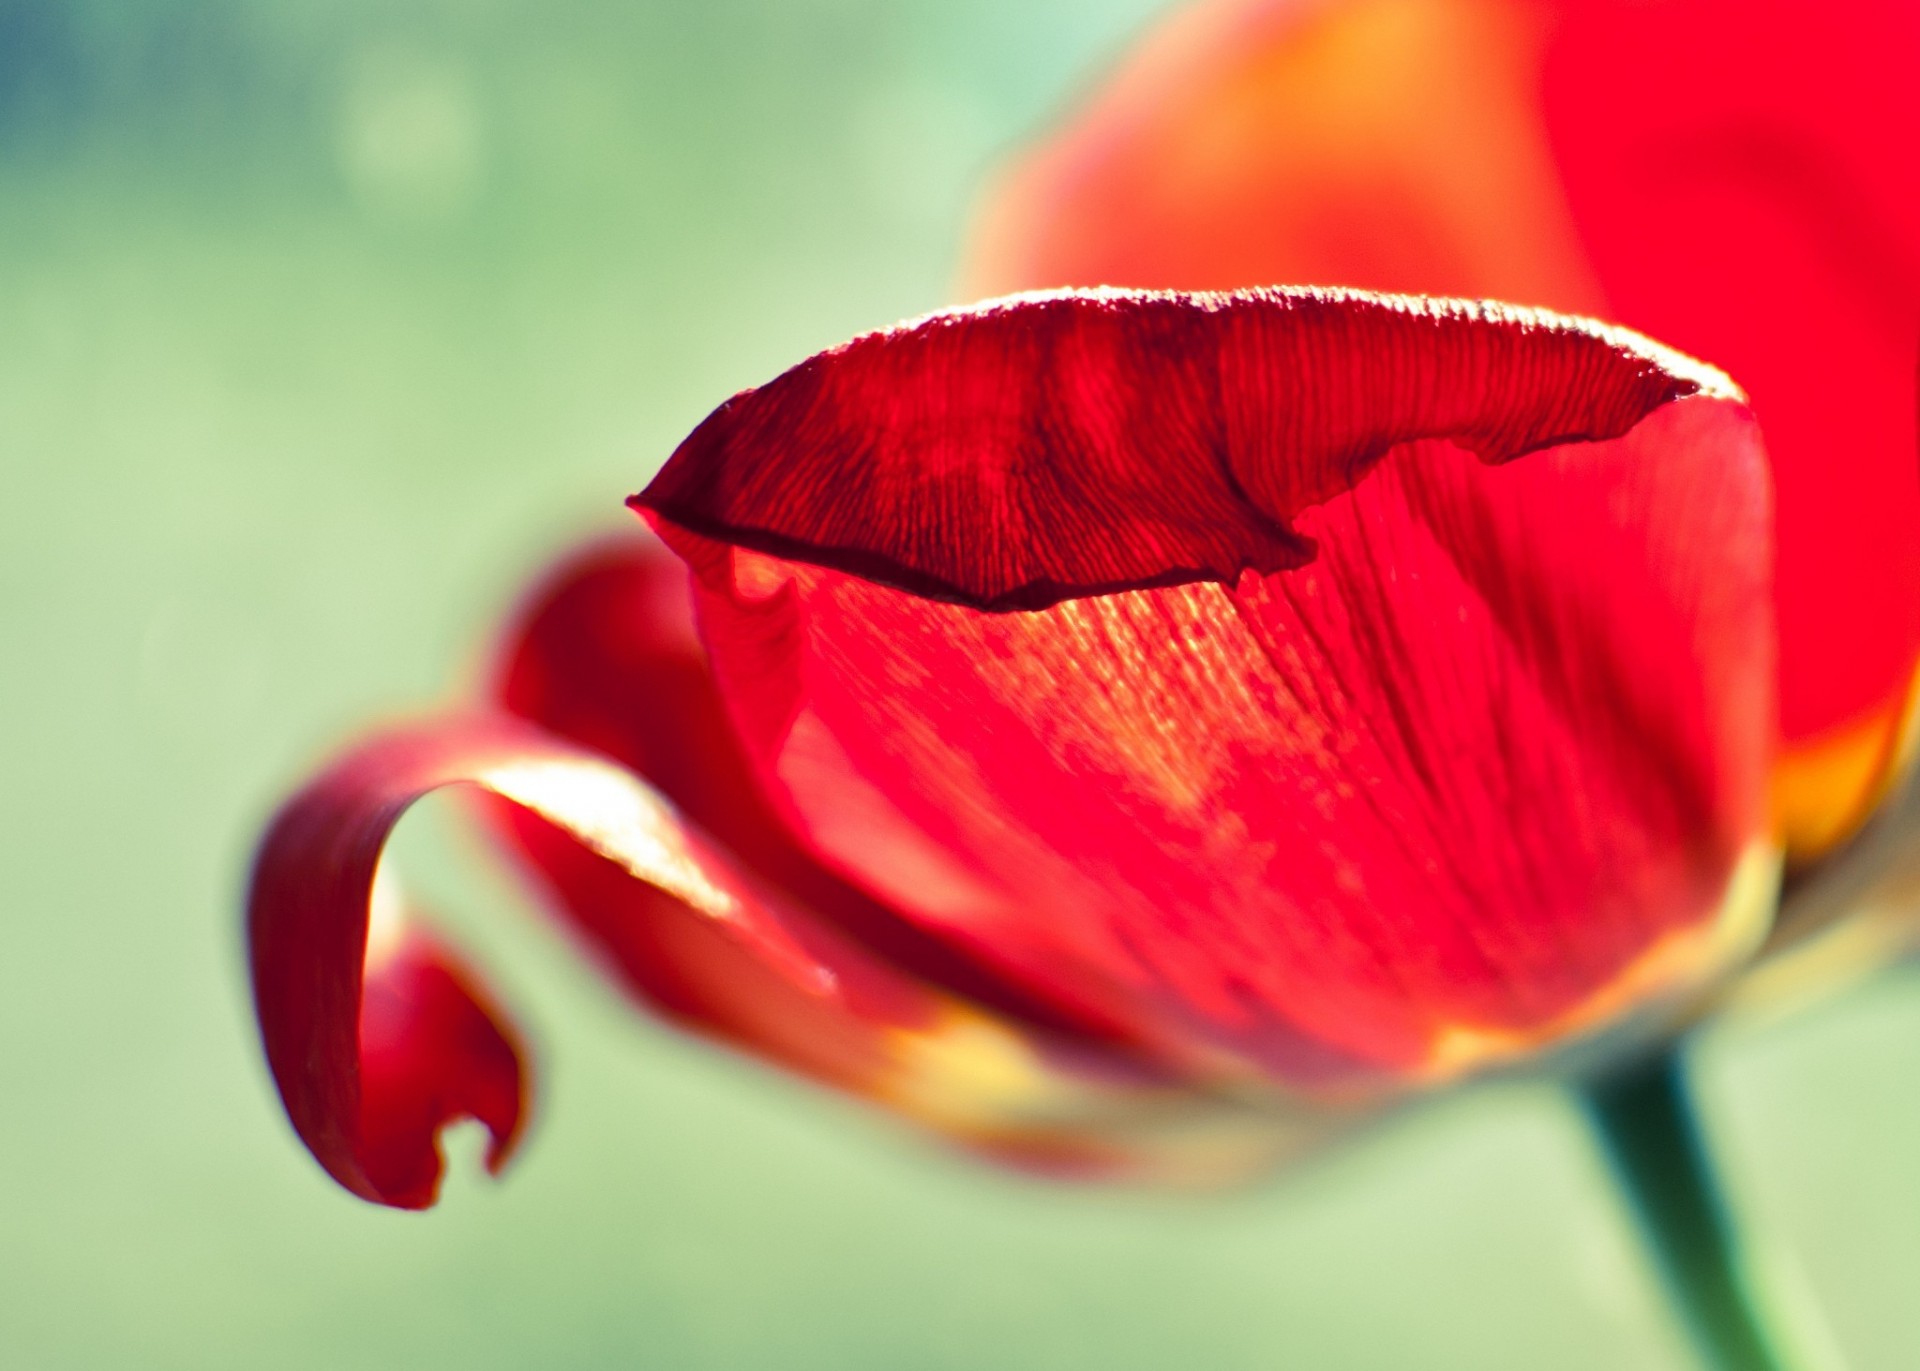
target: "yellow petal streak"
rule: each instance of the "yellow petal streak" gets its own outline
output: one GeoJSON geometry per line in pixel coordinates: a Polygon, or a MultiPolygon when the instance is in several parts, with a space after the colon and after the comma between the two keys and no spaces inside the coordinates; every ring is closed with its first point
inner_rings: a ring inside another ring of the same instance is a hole
{"type": "Polygon", "coordinates": [[[535,760],[498,764],[478,778],[488,788],[559,825],[597,853],[612,860],[639,879],[681,900],[694,909],[715,918],[727,918],[737,910],[735,895],[713,883],[687,846],[683,829],[667,806],[644,784],[616,765],[578,757],[557,761],[535,760]]]}

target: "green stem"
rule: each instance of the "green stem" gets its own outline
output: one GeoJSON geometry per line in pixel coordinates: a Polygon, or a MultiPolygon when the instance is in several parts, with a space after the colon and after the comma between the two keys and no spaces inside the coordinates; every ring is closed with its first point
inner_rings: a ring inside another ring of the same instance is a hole
{"type": "Polygon", "coordinates": [[[1585,1108],[1666,1288],[1704,1363],[1715,1371],[1800,1371],[1769,1317],[1701,1135],[1683,1065],[1673,1048],[1649,1055],[1584,1083],[1585,1108]]]}

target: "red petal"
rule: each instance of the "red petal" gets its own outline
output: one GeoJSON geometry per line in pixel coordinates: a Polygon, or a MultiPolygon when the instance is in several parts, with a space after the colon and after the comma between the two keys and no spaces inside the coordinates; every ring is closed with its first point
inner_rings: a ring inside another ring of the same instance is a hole
{"type": "MultiPolygon", "coordinates": [[[[703,963],[758,967],[760,977],[892,1022],[931,1015],[926,1003],[902,1003],[903,989],[857,966],[826,966],[798,943],[767,908],[687,835],[657,798],[612,764],[507,719],[473,718],[390,732],[349,753],[286,804],[264,840],[255,870],[249,921],[256,1002],[270,1065],[297,1131],[334,1178],[364,1198],[409,1207],[430,1203],[440,1170],[433,1132],[451,1118],[471,1112],[494,1128],[496,1157],[503,1156],[518,1115],[498,1105],[508,1085],[519,1095],[511,1048],[480,1030],[487,1013],[448,965],[417,946],[393,961],[366,958],[369,901],[377,858],[395,822],[415,799],[443,785],[467,781],[507,798],[601,853],[601,860],[657,892],[663,908],[698,912],[726,945],[746,950],[703,963]],[[363,962],[374,975],[363,985],[363,962]]],[[[855,1076],[864,1045],[824,1040],[810,1045],[815,1069],[855,1076]]],[[[678,938],[697,950],[717,936],[704,927],[678,938]]]]}
{"type": "Polygon", "coordinates": [[[353,1159],[384,1201],[405,1208],[424,1208],[433,1203],[442,1167],[435,1140],[443,1125],[466,1116],[479,1120],[491,1135],[486,1165],[497,1174],[516,1147],[525,1117],[526,1097],[520,1050],[500,1016],[455,957],[422,929],[404,928],[371,951],[366,963],[359,1022],[360,1112],[353,1159]]]}
{"type": "MultiPolygon", "coordinates": [[[[780,891],[855,942],[922,981],[1056,1032],[1112,1038],[1112,1028],[1072,1017],[1063,1007],[1040,1001],[901,918],[892,910],[820,863],[760,785],[729,721],[695,629],[687,570],[650,532],[639,530],[577,551],[549,572],[502,639],[494,693],[503,707],[564,738],[623,762],[665,795],[690,822],[716,838],[759,882],[780,891]]],[[[669,954],[652,943],[662,925],[649,911],[662,898],[543,822],[512,806],[495,806],[496,827],[634,989],[656,1007],[714,1029],[710,1006],[684,981],[687,953],[669,954]]]]}
{"type": "Polygon", "coordinates": [[[607,890],[642,885],[656,893],[650,905],[613,894],[589,934],[644,949],[666,983],[682,988],[699,1026],[829,1083],[873,1098],[982,1152],[1078,1172],[1179,1178],[1247,1169],[1343,1125],[1224,1100],[1145,1063],[1001,1020],[901,975],[747,884],[626,770],[514,720],[478,716],[388,732],[348,754],[285,805],[267,834],[256,867],[248,917],[255,996],[267,1057],[295,1130],[334,1179],[363,1198],[407,1208],[431,1203],[441,1169],[434,1133],[448,1120],[471,1113],[494,1132],[491,1166],[503,1161],[519,1128],[521,1088],[513,1047],[461,972],[418,939],[368,953],[368,912],[378,851],[411,801],[444,784],[471,783],[510,801],[594,854],[607,890]]]}
{"type": "Polygon", "coordinates": [[[257,855],[249,903],[249,942],[255,1001],[268,1060],[295,1129],[326,1170],[345,1187],[364,1198],[409,1209],[431,1204],[442,1168],[436,1138],[443,1124],[471,1115],[492,1133],[489,1165],[503,1165],[519,1133],[525,1103],[522,1072],[513,1038],[462,969],[427,934],[403,925],[396,910],[370,955],[368,914],[378,857],[392,826],[413,798],[447,779],[446,750],[403,738],[350,755],[282,806],[257,855]]]}
{"type": "Polygon", "coordinates": [[[1920,453],[1916,440],[1915,360],[1920,338],[1920,93],[1920,8],[1904,0],[1755,5],[1742,0],[1674,0],[1654,5],[1571,3],[1544,68],[1545,116],[1569,197],[1607,293],[1610,315],[1724,366],[1749,392],[1768,439],[1779,497],[1778,570],[1783,726],[1789,742],[1811,741],[1858,721],[1882,733],[1904,694],[1920,650],[1920,453]]]}
{"type": "Polygon", "coordinates": [[[1261,297],[1234,301],[1055,300],[960,316],[851,345],[731,402],[688,443],[641,502],[700,532],[673,533],[702,572],[700,610],[718,673],[764,777],[788,796],[817,847],[919,918],[1056,996],[1087,998],[1158,1041],[1205,1045],[1296,1085],[1429,1078],[1556,1040],[1723,969],[1765,922],[1766,881],[1735,882],[1745,858],[1766,867],[1763,811],[1772,681],[1765,458],[1742,406],[1707,394],[1660,406],[1700,384],[1561,320],[1529,328],[1469,314],[1404,315],[1379,302],[1261,297]],[[1117,580],[1116,566],[1147,588],[1004,615],[935,602],[847,574],[852,567],[994,605],[1117,580]],[[1440,441],[1411,442],[1359,480],[1390,442],[1453,437],[1496,457],[1571,433],[1616,434],[1652,410],[1625,438],[1555,448],[1498,469],[1440,441]],[[1284,519],[1296,570],[1175,589],[1198,565],[1225,581],[1284,519]],[[795,554],[788,562],[711,542],[714,529],[795,554]],[[1212,545],[1195,508],[1211,509],[1241,543],[1212,545]],[[1101,345],[1080,344],[1076,311],[1101,345]],[[1228,416],[1207,433],[1209,399],[1228,416]]]}
{"type": "Polygon", "coordinates": [[[1660,404],[1700,391],[1734,394],[1726,379],[1645,341],[1591,324],[1493,306],[1276,289],[1207,298],[1116,292],[1035,297],[935,315],[813,358],[715,410],[632,503],[700,535],[828,566],[916,593],[989,609],[1039,608],[1078,595],[1272,572],[1310,561],[1313,547],[1291,526],[1296,514],[1347,489],[1396,443],[1444,436],[1494,463],[1561,441],[1618,437],[1660,404]]]}
{"type": "Polygon", "coordinates": [[[1789,751],[1776,785],[1782,831],[1799,860],[1815,857],[1853,833],[1894,781],[1905,707],[1920,694],[1920,460],[1916,460],[1914,363],[1920,320],[1920,133],[1920,11],[1905,0],[1753,5],[1746,0],[1344,0],[1323,6],[1254,0],[1185,7],[1155,28],[1079,113],[1015,164],[988,199],[971,246],[968,289],[982,293],[1075,283],[1218,289],[1284,280],[1503,298],[1615,318],[1721,365],[1749,391],[1767,434],[1776,475],[1782,726],[1789,751]]]}

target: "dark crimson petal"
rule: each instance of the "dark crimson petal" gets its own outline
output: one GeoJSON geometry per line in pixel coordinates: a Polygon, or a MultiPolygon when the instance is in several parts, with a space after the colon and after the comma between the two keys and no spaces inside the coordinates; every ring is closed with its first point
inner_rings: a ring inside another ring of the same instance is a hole
{"type": "MultiPolygon", "coordinates": [[[[1365,1097],[1538,1049],[1709,981],[1749,951],[1766,924],[1775,867],[1764,813],[1773,680],[1766,460],[1750,417],[1722,382],[1652,410],[1626,433],[1494,467],[1442,439],[1463,400],[1455,387],[1428,388],[1412,347],[1373,356],[1383,408],[1444,415],[1423,441],[1402,444],[1349,485],[1310,465],[1331,446],[1302,426],[1318,415],[1335,434],[1354,421],[1340,406],[1251,405],[1292,391],[1273,384],[1242,391],[1239,435],[1278,430],[1244,487],[1320,491],[1290,513],[1314,560],[1266,575],[1077,598],[1020,614],[943,603],[850,574],[837,544],[786,560],[663,524],[700,574],[700,616],[718,676],[764,780],[787,796],[814,847],[923,922],[1050,994],[1090,996],[1111,1012],[1298,1088],[1365,1097]]],[[[904,492],[923,465],[958,487],[975,450],[984,490],[1009,469],[968,388],[947,415],[938,382],[917,397],[923,423],[906,438],[886,405],[867,434],[847,409],[842,452],[884,451],[904,492]]],[[[1020,433],[1120,432],[1138,437],[1140,481],[1178,481],[1182,459],[1218,471],[1203,449],[1156,446],[1134,416],[1135,393],[1178,389],[1183,355],[1165,383],[1145,362],[1107,378],[1117,418],[1084,403],[1062,422],[1042,410],[1020,433]]],[[[868,530],[868,546],[902,525],[959,554],[975,520],[951,503],[895,508],[862,502],[870,487],[841,480],[787,522],[868,530]]],[[[766,448],[683,446],[682,462],[818,473],[819,431],[755,419],[764,390],[735,401],[735,434],[758,433],[766,448]]],[[[1162,546],[1153,510],[1060,477],[1085,502],[1062,515],[1064,541],[1139,551],[1162,546]]],[[[1321,330],[1311,364],[1318,376],[1341,375],[1334,340],[1366,348],[1380,335],[1321,330]]],[[[815,361],[812,388],[835,393],[834,369],[867,370],[858,344],[815,361]]],[[[1432,346],[1503,325],[1444,313],[1426,321],[1432,346]]],[[[1519,335],[1550,367],[1573,326],[1559,322],[1519,335]]],[[[1490,360],[1473,395],[1506,394],[1508,377],[1490,360]]],[[[929,335],[928,351],[982,320],[970,314],[929,335]]],[[[1225,310],[1195,303],[1196,329],[1217,327],[1225,310]]],[[[894,566],[915,549],[877,543],[894,566]]]]}
{"type": "Polygon", "coordinates": [[[1075,596],[1272,572],[1309,562],[1313,545],[1292,526],[1299,513],[1348,489],[1393,445],[1444,436],[1494,464],[1557,442],[1618,437],[1659,405],[1692,393],[1734,394],[1725,378],[1641,339],[1588,322],[1483,304],[1278,289],[1209,296],[1090,291],[1026,297],[946,313],[852,341],[724,404],[691,435],[634,503],[695,534],[827,566],[928,596],[992,610],[1037,609],[1075,596]]]}
{"type": "MultiPolygon", "coordinates": [[[[1609,315],[1722,365],[1747,389],[1767,434],[1779,497],[1778,574],[1784,734],[1792,744],[1827,743],[1852,730],[1865,756],[1885,749],[1920,656],[1920,445],[1916,441],[1915,361],[1920,358],[1920,5],[1898,0],[1750,4],[1745,0],[1568,0],[1541,75],[1545,120],[1569,199],[1606,291],[1609,315]]],[[[1869,770],[1840,788],[1840,816],[1858,818],[1856,796],[1882,779],[1869,770]]]]}
{"type": "Polygon", "coordinates": [[[397,818],[418,797],[447,784],[471,784],[511,802],[595,855],[607,880],[647,885],[660,897],[646,906],[615,896],[602,923],[584,928],[593,939],[627,938],[660,964],[660,979],[684,994],[687,1022],[913,1119],[972,1149],[1018,1164],[1077,1174],[1196,1180],[1238,1174],[1349,1125],[1352,1116],[1305,1117],[1274,1102],[1258,1107],[1224,1098],[1148,1063],[1027,1029],[910,979],[752,887],[627,770],[513,719],[473,715],[387,732],[347,754],[283,806],[261,846],[249,900],[249,937],[256,1006],[270,1068],[297,1133],[336,1181],[365,1199],[406,1208],[431,1204],[442,1166],[434,1137],[441,1124],[470,1114],[494,1133],[489,1165],[503,1162],[520,1127],[523,1089],[511,1039],[463,972],[415,932],[368,938],[378,856],[397,818]]]}

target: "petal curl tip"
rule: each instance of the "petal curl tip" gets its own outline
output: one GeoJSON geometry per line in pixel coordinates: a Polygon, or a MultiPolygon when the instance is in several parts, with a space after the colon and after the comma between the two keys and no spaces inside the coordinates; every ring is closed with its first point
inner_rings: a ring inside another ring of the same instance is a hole
{"type": "Polygon", "coordinates": [[[361,1093],[358,1152],[362,1166],[390,1205],[423,1209],[434,1202],[443,1167],[436,1140],[443,1127],[466,1117],[479,1121],[490,1135],[484,1161],[489,1172],[498,1175],[517,1148],[526,1118],[526,1077],[517,1040],[459,961],[426,932],[410,928],[377,965],[371,955],[366,970],[360,1016],[361,1093]]]}
{"type": "Polygon", "coordinates": [[[428,932],[406,921],[388,881],[376,878],[381,848],[408,803],[444,780],[445,757],[401,734],[352,751],[291,798],[277,814],[255,859],[248,913],[250,967],[256,1011],[270,1069],[294,1130],[321,1165],[340,1185],[369,1202],[417,1210],[433,1204],[444,1167],[437,1139],[443,1127],[462,1118],[476,1118],[491,1135],[485,1163],[495,1173],[509,1160],[526,1120],[527,1077],[517,1040],[469,971],[428,932]]]}

